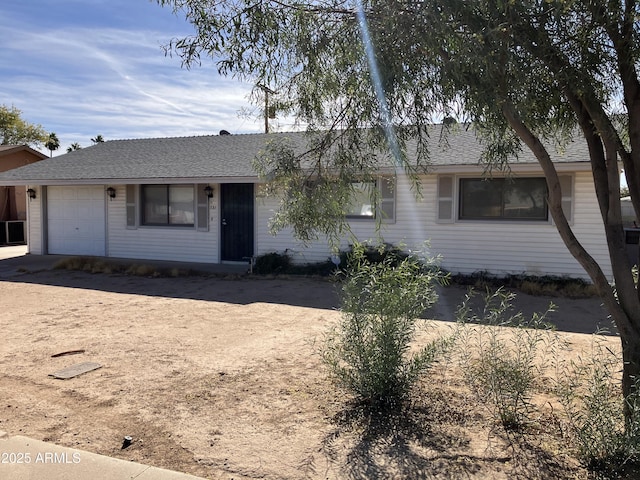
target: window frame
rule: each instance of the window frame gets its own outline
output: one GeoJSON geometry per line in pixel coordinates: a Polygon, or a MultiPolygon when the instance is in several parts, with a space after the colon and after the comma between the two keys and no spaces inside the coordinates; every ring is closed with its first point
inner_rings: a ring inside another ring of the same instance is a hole
{"type": "Polygon", "coordinates": [[[389,223],[395,223],[396,191],[396,184],[395,177],[391,176],[380,176],[372,181],[355,181],[351,184],[369,184],[374,186],[378,193],[371,200],[376,201],[378,205],[371,204],[372,215],[345,214],[347,221],[366,221],[364,222],[379,221],[389,223]],[[391,215],[384,215],[385,207],[391,211],[391,215]]]}
{"type": "Polygon", "coordinates": [[[192,184],[141,184],[139,190],[139,203],[140,201],[139,215],[140,227],[163,228],[173,228],[194,229],[197,227],[196,222],[196,215],[198,214],[197,195],[196,185],[192,184]],[[187,187],[191,188],[192,195],[191,210],[193,217],[192,223],[171,223],[171,195],[170,197],[171,188],[184,188],[187,187]],[[145,208],[147,204],[145,196],[145,190],[152,187],[166,187],[166,195],[167,223],[159,222],[151,222],[147,221],[145,208]]]}
{"type": "Polygon", "coordinates": [[[463,222],[471,221],[484,222],[517,222],[546,224],[550,223],[550,218],[547,200],[548,194],[545,176],[533,175],[510,177],[500,177],[486,178],[474,176],[464,176],[457,179],[456,186],[458,190],[456,195],[457,199],[456,216],[457,220],[463,222]],[[505,189],[502,187],[509,182],[513,185],[521,181],[529,181],[534,179],[540,181],[544,187],[544,193],[543,197],[544,207],[544,217],[520,216],[506,216],[505,213],[505,189]],[[500,216],[475,216],[467,215],[463,216],[464,202],[464,183],[473,181],[484,182],[498,182],[500,186],[500,216]]]}

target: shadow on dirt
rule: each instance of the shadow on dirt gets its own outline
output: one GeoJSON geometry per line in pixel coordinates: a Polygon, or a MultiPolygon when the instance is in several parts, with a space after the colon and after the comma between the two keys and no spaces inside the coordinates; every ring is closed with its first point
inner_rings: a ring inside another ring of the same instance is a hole
{"type": "MultiPolygon", "coordinates": [[[[6,281],[47,285],[121,293],[241,304],[270,303],[332,310],[339,307],[338,284],[325,277],[285,276],[273,277],[269,276],[247,275],[244,267],[236,265],[204,265],[145,261],[141,262],[167,270],[184,270],[188,272],[198,267],[212,269],[196,275],[164,276],[140,276],[117,273],[90,273],[83,271],[53,269],[53,265],[66,257],[52,256],[27,256],[0,260],[0,281],[6,281]]],[[[546,319],[560,331],[591,334],[602,329],[615,335],[615,330],[599,298],[585,298],[579,299],[540,297],[518,293],[513,303],[514,309],[529,317],[532,313],[545,311],[551,302],[557,305],[556,311],[550,313],[546,319]]],[[[454,285],[438,289],[439,301],[425,316],[438,320],[455,321],[455,312],[467,293],[467,288],[454,285]]],[[[481,302],[480,294],[473,301],[481,302]]],[[[134,260],[120,260],[132,264],[134,260]]]]}
{"type": "Polygon", "coordinates": [[[244,305],[256,303],[272,303],[323,309],[335,309],[339,304],[337,292],[334,284],[326,280],[309,278],[284,279],[276,278],[262,278],[230,276],[225,277],[211,276],[191,276],[174,278],[129,276],[117,274],[95,274],[73,271],[54,270],[26,274],[11,278],[12,282],[58,286],[67,288],[96,290],[117,293],[229,303],[244,305]]]}
{"type": "Polygon", "coordinates": [[[516,439],[500,442],[501,447],[493,446],[487,437],[471,438],[468,425],[478,420],[448,403],[426,396],[421,403],[405,406],[395,411],[375,411],[368,405],[350,403],[333,417],[332,422],[335,427],[324,439],[323,445],[324,453],[333,463],[342,460],[342,476],[351,479],[378,478],[415,478],[430,479],[453,478],[482,478],[498,471],[505,472],[505,478],[526,480],[554,478],[559,479],[577,478],[576,474],[579,469],[575,464],[568,464],[564,455],[554,456],[522,434],[516,439]],[[479,443],[488,445],[478,450],[479,443]]]}

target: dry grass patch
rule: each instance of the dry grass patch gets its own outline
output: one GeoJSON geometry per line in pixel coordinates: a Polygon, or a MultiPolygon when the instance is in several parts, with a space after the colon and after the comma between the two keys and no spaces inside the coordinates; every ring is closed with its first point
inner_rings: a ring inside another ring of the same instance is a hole
{"type": "Polygon", "coordinates": [[[175,267],[164,269],[148,264],[132,263],[107,261],[99,258],[89,257],[69,257],[61,260],[55,263],[53,268],[58,269],[78,271],[82,271],[95,274],[119,274],[143,277],[171,277],[176,278],[196,275],[196,272],[188,269],[175,267]]]}

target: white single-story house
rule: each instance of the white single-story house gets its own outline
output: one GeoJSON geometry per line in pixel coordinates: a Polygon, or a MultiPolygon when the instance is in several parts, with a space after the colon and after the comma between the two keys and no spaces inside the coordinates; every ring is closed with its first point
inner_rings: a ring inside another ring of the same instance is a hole
{"type": "MultiPolygon", "coordinates": [[[[28,190],[28,247],[31,254],[84,255],[210,263],[238,262],[270,252],[288,252],[296,263],[312,263],[326,260],[331,253],[325,240],[305,246],[285,230],[273,236],[267,226],[279,203],[277,198],[263,196],[251,162],[270,140],[285,137],[299,144],[306,141],[303,133],[275,133],[122,140],[109,141],[0,174],[0,185],[25,185],[28,190]]],[[[546,183],[536,160],[527,150],[511,163],[512,180],[494,173],[491,181],[485,181],[479,160],[481,148],[472,129],[462,129],[448,138],[447,146],[432,145],[430,173],[421,175],[422,197],[416,198],[405,175],[391,168],[380,171],[379,185],[382,190],[382,212],[377,212],[368,205],[366,194],[355,200],[349,220],[353,232],[361,241],[377,237],[375,215],[384,214],[380,236],[387,243],[420,249],[429,240],[431,252],[442,256],[441,265],[449,271],[467,274],[480,271],[502,274],[562,275],[587,278],[585,273],[565,247],[546,209],[546,183]]],[[[611,278],[606,241],[596,200],[586,145],[576,140],[554,156],[563,191],[563,206],[578,239],[611,278]]]]}

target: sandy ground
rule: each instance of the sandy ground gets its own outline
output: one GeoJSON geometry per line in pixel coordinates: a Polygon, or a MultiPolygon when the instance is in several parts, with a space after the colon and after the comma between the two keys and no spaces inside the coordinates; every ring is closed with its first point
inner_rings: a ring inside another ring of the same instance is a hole
{"type": "MultiPolygon", "coordinates": [[[[0,430],[213,479],[466,478],[584,478],[584,472],[559,446],[553,455],[535,453],[540,446],[524,447],[525,456],[515,456],[513,446],[494,434],[486,412],[472,406],[471,394],[462,387],[454,367],[442,364],[424,386],[424,393],[413,407],[413,414],[390,425],[375,427],[359,420],[348,398],[329,383],[315,351],[324,331],[340,318],[335,285],[319,279],[145,278],[60,271],[43,271],[0,280],[0,430]],[[57,380],[48,375],[65,367],[87,361],[100,363],[102,368],[68,380],[57,380]],[[52,358],[52,354],[81,349],[83,353],[52,358]],[[133,443],[123,450],[123,436],[133,436],[133,443]]],[[[591,335],[565,333],[574,355],[591,344],[591,335]]],[[[571,304],[587,322],[597,322],[601,315],[582,300],[571,304]]],[[[449,330],[452,323],[438,322],[436,329],[449,330]]]]}

